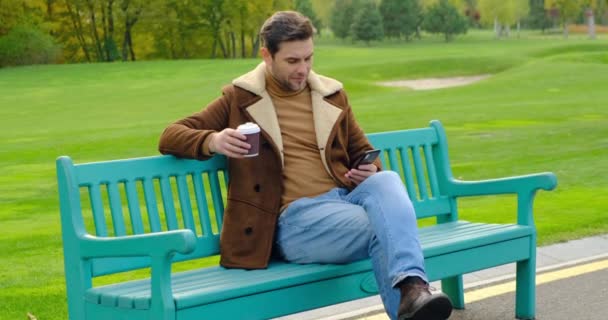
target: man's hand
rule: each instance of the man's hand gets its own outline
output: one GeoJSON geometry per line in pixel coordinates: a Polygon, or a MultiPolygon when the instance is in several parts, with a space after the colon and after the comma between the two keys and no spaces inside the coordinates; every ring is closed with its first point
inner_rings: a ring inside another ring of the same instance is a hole
{"type": "Polygon", "coordinates": [[[361,183],[366,179],[377,172],[378,168],[373,164],[368,164],[364,165],[361,165],[357,168],[350,169],[345,175],[345,177],[349,179],[355,183],[357,185],[361,183]]]}
{"type": "Polygon", "coordinates": [[[220,132],[211,134],[209,145],[209,149],[211,152],[223,154],[223,155],[234,158],[243,158],[244,155],[247,154],[249,149],[251,148],[250,144],[246,143],[246,137],[235,129],[227,128],[220,132]]]}

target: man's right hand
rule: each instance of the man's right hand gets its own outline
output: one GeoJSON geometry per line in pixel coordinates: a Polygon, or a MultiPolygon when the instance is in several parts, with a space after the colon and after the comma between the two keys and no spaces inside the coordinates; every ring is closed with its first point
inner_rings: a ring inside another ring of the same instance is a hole
{"type": "Polygon", "coordinates": [[[223,154],[223,155],[234,158],[243,158],[244,155],[248,153],[248,151],[251,147],[250,144],[246,143],[246,139],[245,135],[241,134],[236,130],[231,128],[227,128],[219,132],[211,134],[209,145],[209,149],[211,152],[223,154]]]}

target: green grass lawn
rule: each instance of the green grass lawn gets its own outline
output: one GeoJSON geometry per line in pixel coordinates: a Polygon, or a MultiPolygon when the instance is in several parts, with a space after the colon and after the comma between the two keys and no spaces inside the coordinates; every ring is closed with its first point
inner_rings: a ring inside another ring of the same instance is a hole
{"type": "MultiPolygon", "coordinates": [[[[434,36],[412,43],[388,41],[374,47],[319,39],[315,54],[315,71],[341,80],[347,89],[358,120],[367,132],[374,132],[427,126],[430,119],[440,119],[446,126],[454,175],[463,179],[482,179],[553,170],[560,184],[554,192],[541,192],[537,198],[535,210],[540,245],[608,232],[608,73],[608,39],[605,35],[594,41],[572,35],[569,40],[527,32],[519,39],[495,40],[490,33],[474,32],[448,45],[434,36]],[[469,86],[427,91],[378,87],[377,81],[475,74],[492,74],[490,78],[469,86]]],[[[157,155],[157,137],[168,123],[197,111],[220,94],[220,87],[257,64],[257,59],[232,61],[205,60],[42,66],[0,69],[0,169],[0,252],[0,319],[24,319],[29,311],[41,319],[66,319],[66,310],[60,227],[54,161],[59,155],[69,155],[77,162],[157,155]]],[[[467,199],[460,203],[462,218],[495,222],[514,221],[516,204],[512,196],[467,199]]]]}

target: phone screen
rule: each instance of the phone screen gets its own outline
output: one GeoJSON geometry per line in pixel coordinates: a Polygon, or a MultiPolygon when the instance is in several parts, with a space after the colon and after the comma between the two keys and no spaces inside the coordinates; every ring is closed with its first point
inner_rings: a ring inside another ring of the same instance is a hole
{"type": "Polygon", "coordinates": [[[353,168],[358,168],[359,165],[370,164],[374,162],[379,155],[381,151],[382,150],[375,149],[374,150],[370,150],[365,153],[362,157],[357,160],[353,166],[353,168]]]}

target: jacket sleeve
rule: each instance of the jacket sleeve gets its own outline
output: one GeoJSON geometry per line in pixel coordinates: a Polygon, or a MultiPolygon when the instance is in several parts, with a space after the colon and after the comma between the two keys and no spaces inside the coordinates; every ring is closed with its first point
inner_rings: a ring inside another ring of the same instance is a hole
{"type": "MultiPolygon", "coordinates": [[[[346,114],[348,125],[348,150],[350,162],[349,164],[349,168],[353,166],[354,164],[366,151],[374,149],[363,131],[358,124],[353,113],[352,109],[348,103],[348,99],[344,92],[345,102],[348,106],[346,112],[348,113],[346,114]]],[[[382,168],[381,165],[380,156],[374,163],[378,169],[379,172],[382,168]]]]}
{"type": "Polygon", "coordinates": [[[192,158],[202,160],[208,159],[211,155],[208,153],[203,153],[203,146],[208,137],[214,132],[218,132],[224,129],[228,126],[228,122],[230,110],[230,100],[234,89],[228,88],[223,89],[223,95],[211,103],[201,111],[194,114],[188,117],[177,121],[169,125],[161,135],[159,142],[159,151],[163,154],[170,154],[178,157],[187,158],[192,158]]]}

